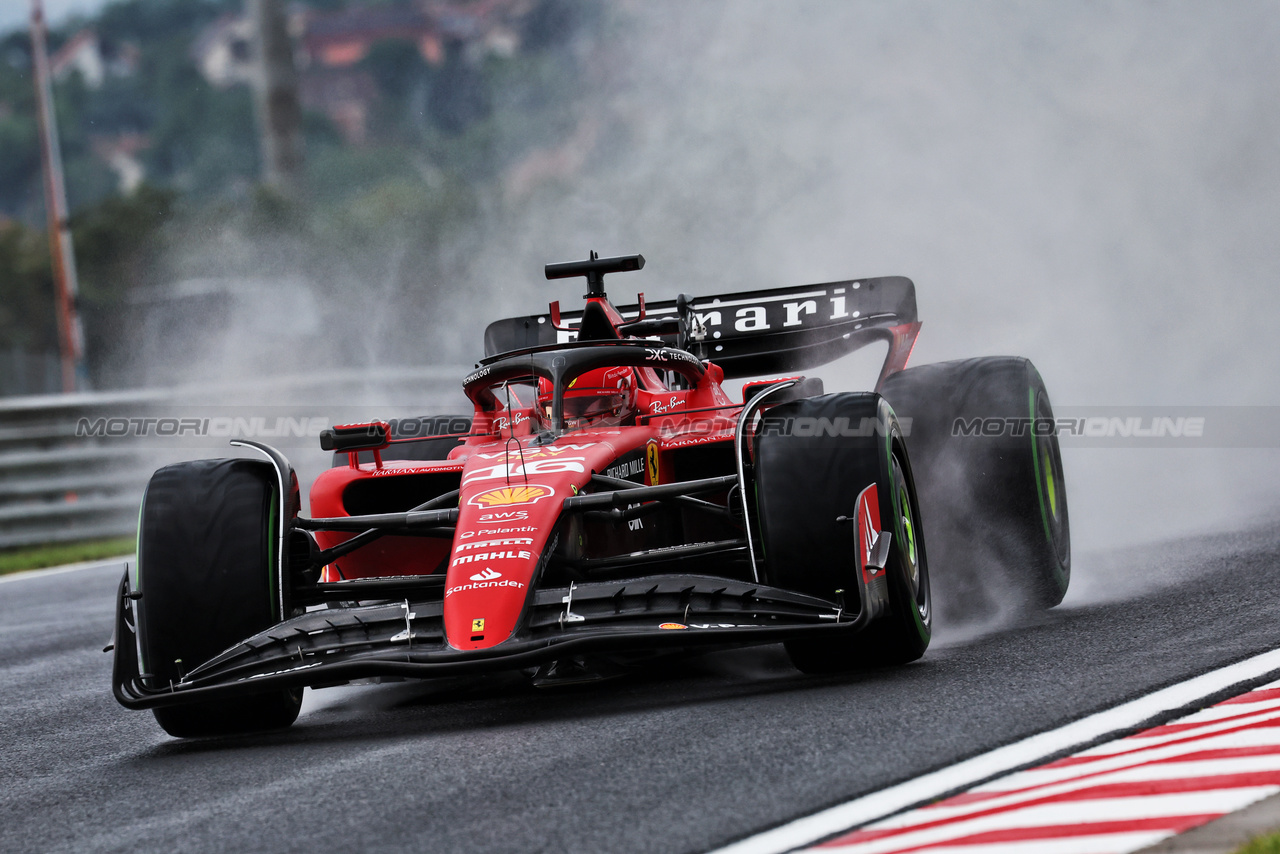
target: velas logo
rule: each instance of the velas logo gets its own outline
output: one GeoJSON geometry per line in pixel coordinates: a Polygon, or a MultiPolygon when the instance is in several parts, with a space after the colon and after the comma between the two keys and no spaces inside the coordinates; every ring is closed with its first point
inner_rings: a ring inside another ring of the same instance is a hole
{"type": "Polygon", "coordinates": [[[540,500],[554,495],[555,491],[552,487],[539,485],[523,485],[489,490],[472,497],[469,502],[473,506],[487,509],[514,505],[533,504],[540,500]]]}
{"type": "Polygon", "coordinates": [[[482,572],[475,574],[470,577],[470,580],[475,581],[491,581],[500,578],[501,574],[489,568],[485,568],[482,572]]]}

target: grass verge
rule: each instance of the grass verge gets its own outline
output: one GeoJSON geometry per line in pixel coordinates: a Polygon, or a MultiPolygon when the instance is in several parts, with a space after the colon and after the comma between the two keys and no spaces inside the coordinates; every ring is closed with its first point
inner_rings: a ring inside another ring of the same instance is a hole
{"type": "Polygon", "coordinates": [[[1234,854],[1280,854],[1280,832],[1277,832],[1254,838],[1234,852],[1234,854]]]}
{"type": "Polygon", "coordinates": [[[36,546],[0,551],[0,575],[16,572],[128,555],[134,553],[136,542],[134,536],[36,546]]]}

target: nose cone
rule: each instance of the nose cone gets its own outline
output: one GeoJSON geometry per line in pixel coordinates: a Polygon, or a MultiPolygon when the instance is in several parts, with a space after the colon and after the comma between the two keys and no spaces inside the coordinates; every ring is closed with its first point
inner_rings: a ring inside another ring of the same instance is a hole
{"type": "Polygon", "coordinates": [[[522,610],[541,550],[535,543],[539,538],[533,526],[498,526],[529,529],[488,534],[480,531],[476,538],[456,544],[447,574],[443,616],[446,636],[450,645],[461,650],[486,648],[502,642],[513,633],[522,610]]]}
{"type": "Polygon", "coordinates": [[[550,531],[555,525],[564,496],[572,493],[573,481],[562,472],[555,482],[518,482],[508,485],[481,477],[463,483],[457,532],[447,572],[443,614],[446,637],[450,646],[462,650],[490,648],[508,639],[517,626],[550,531]]]}
{"type": "Polygon", "coordinates": [[[447,643],[457,650],[488,649],[508,639],[517,628],[550,536],[557,523],[564,500],[586,486],[594,471],[602,471],[619,453],[609,441],[580,441],[548,446],[525,445],[512,451],[497,443],[468,457],[462,478],[458,525],[447,571],[443,614],[447,643]]]}

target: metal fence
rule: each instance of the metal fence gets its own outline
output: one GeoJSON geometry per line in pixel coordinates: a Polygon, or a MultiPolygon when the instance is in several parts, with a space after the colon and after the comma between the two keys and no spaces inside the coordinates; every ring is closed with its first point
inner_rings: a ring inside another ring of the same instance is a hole
{"type": "Polygon", "coordinates": [[[294,464],[304,485],[328,464],[329,456],[320,450],[315,435],[319,426],[352,421],[467,412],[459,385],[467,366],[354,371],[317,377],[288,377],[222,386],[191,386],[174,389],[0,398],[0,548],[130,535],[136,528],[140,498],[154,468],[182,459],[242,455],[227,445],[230,437],[255,438],[281,446],[294,464]],[[198,426],[175,436],[164,429],[170,423],[198,426]]]}

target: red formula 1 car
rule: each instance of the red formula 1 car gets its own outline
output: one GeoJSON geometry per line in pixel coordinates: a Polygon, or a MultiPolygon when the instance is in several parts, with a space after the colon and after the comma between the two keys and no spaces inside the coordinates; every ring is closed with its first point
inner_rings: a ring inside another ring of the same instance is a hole
{"type": "Polygon", "coordinates": [[[498,320],[485,331],[486,356],[462,384],[475,409],[471,418],[337,426],[321,435],[338,459],[310,488],[311,518],[301,517],[298,480],[280,452],[245,440],[263,459],[199,460],[162,468],[151,479],[140,514],[138,559],[119,586],[113,681],[115,697],[130,709],[150,708],[169,734],[195,736],[289,725],[298,713],[302,689],[379,677],[429,677],[506,669],[526,671],[539,685],[598,679],[665,654],[698,648],[782,642],[801,671],[825,672],[913,661],[930,643],[932,608],[923,519],[942,571],[990,571],[983,561],[1017,568],[1017,582],[1040,605],[1054,605],[1065,592],[1070,560],[1061,464],[1047,393],[1025,358],[974,359],[903,370],[919,330],[913,283],[888,277],[663,302],[615,308],[604,293],[604,275],[642,268],[643,257],[599,258],[547,266],[547,278],[585,277],[589,286],[582,311],[498,320]],[[820,381],[797,376],[747,382],[738,401],[721,388],[725,379],[804,371],[878,340],[888,344],[877,391],[824,394],[820,381]]]}

